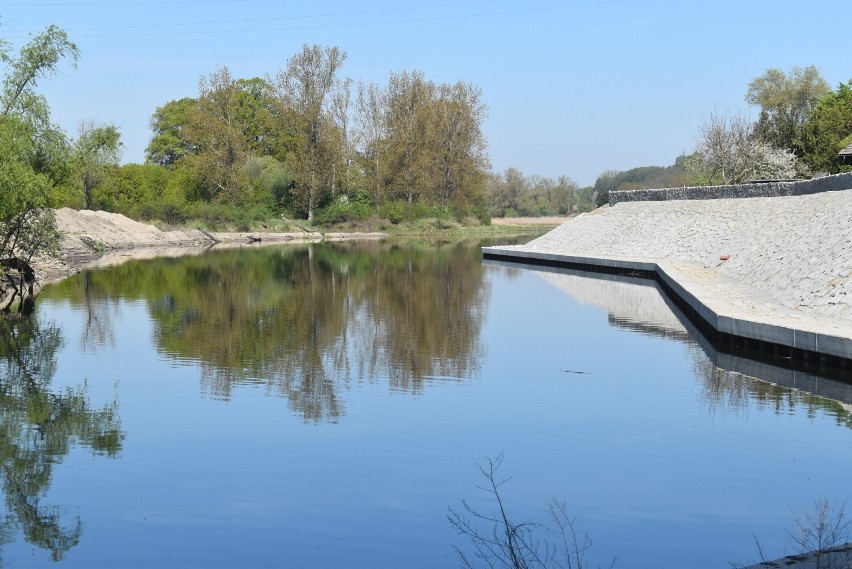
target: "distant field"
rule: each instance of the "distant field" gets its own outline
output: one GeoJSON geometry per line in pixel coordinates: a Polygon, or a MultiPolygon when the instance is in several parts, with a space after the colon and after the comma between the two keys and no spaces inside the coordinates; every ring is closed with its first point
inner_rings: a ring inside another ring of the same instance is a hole
{"type": "Polygon", "coordinates": [[[528,225],[557,226],[568,220],[568,217],[512,217],[510,218],[492,218],[492,225],[499,225],[524,226],[528,225]]]}

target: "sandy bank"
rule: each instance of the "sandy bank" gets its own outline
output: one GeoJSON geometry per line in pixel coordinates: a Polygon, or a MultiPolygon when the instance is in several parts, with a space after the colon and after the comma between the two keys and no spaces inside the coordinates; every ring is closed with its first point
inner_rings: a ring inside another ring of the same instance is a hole
{"type": "Polygon", "coordinates": [[[385,237],[382,233],[359,234],[341,233],[322,234],[305,232],[283,233],[257,233],[217,232],[207,233],[197,230],[162,231],[153,225],[134,221],[120,214],[85,210],[80,211],[64,208],[56,211],[57,226],[63,234],[59,258],[37,259],[33,263],[40,284],[47,284],[83,269],[116,265],[131,259],[179,256],[204,252],[211,248],[257,246],[274,243],[373,238],[385,237]]]}

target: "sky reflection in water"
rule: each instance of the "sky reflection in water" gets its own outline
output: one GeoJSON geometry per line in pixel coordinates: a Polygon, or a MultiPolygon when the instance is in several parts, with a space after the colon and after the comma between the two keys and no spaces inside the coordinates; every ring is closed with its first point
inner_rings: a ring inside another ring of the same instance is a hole
{"type": "Polygon", "coordinates": [[[755,558],[752,533],[760,537],[770,555],[781,555],[793,513],[809,508],[817,495],[841,501],[848,498],[850,406],[717,368],[651,285],[482,262],[476,244],[431,246],[349,243],[225,251],[196,257],[128,263],[110,270],[80,274],[48,290],[39,300],[33,331],[4,329],[1,448],[5,521],[0,541],[3,567],[51,565],[51,551],[66,566],[171,566],[430,567],[459,565],[451,545],[467,546],[446,523],[447,506],[459,507],[462,499],[489,510],[475,463],[504,452],[505,499],[514,518],[541,520],[549,497],[563,499],[593,540],[592,566],[617,555],[624,567],[718,567],[755,558]],[[64,405],[73,411],[61,430],[51,418],[64,405]],[[62,547],[45,542],[46,527],[62,547]]]}

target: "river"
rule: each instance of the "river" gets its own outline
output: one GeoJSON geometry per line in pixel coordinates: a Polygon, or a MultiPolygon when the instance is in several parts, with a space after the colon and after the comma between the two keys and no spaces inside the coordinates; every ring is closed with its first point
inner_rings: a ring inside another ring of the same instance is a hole
{"type": "Polygon", "coordinates": [[[716,354],[648,282],[483,262],[478,243],[346,242],[226,250],[179,258],[129,262],[113,268],[81,273],[45,290],[30,321],[0,324],[0,462],[2,466],[1,567],[457,567],[455,546],[470,554],[471,542],[452,528],[447,514],[465,512],[462,501],[487,516],[497,511],[479,468],[502,456],[500,493],[511,520],[547,523],[545,509],[552,498],[564,504],[577,529],[594,543],[586,553],[587,566],[650,567],[722,567],[756,560],[755,535],[771,559],[792,552],[788,543],[795,517],[823,498],[838,506],[848,500],[852,467],[852,397],[847,385],[716,354]]]}

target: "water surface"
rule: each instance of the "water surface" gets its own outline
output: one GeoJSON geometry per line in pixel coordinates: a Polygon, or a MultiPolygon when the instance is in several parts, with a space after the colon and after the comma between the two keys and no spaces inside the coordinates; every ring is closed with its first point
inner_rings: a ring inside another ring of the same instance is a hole
{"type": "Polygon", "coordinates": [[[0,555],[3,567],[61,566],[184,567],[453,567],[459,564],[452,546],[469,547],[447,523],[448,506],[459,510],[463,499],[484,512],[494,511],[476,464],[503,453],[504,499],[513,519],[545,521],[544,509],[551,496],[562,500],[595,543],[588,555],[593,567],[617,556],[621,567],[722,567],[756,558],[753,535],[759,536],[768,554],[781,556],[793,513],[808,509],[819,495],[839,502],[848,499],[852,418],[846,386],[830,383],[833,400],[776,384],[789,373],[756,364],[748,368],[774,383],[732,371],[746,364],[724,360],[697,340],[652,284],[482,262],[478,243],[440,244],[371,242],[239,249],[183,258],[128,263],[111,269],[82,273],[46,290],[31,321],[2,327],[0,342],[0,453],[3,501],[0,555]]]}

